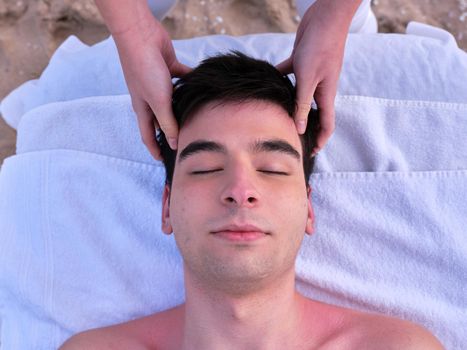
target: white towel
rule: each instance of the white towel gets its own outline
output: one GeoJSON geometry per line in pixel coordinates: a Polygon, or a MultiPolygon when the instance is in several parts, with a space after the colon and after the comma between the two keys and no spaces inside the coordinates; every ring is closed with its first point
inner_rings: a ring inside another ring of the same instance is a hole
{"type": "MultiPolygon", "coordinates": [[[[343,67],[339,82],[338,93],[342,95],[357,95],[406,100],[428,100],[446,102],[467,102],[467,53],[459,49],[454,41],[442,41],[427,37],[419,36],[425,27],[414,25],[416,35],[386,34],[350,34],[347,41],[343,67]]],[[[39,79],[28,81],[13,91],[1,102],[0,111],[6,122],[12,127],[16,129],[22,115],[33,108],[48,103],[92,96],[128,94],[114,41],[111,37],[93,46],[87,46],[74,36],[70,36],[57,50],[39,79]]],[[[217,35],[173,41],[180,62],[195,67],[203,58],[217,53],[235,49],[253,56],[267,60],[272,63],[279,63],[290,55],[293,46],[294,34],[272,34],[268,33],[235,37],[223,35],[217,35]]],[[[439,38],[440,29],[425,32],[439,38]]]]}
{"type": "MultiPolygon", "coordinates": [[[[0,241],[0,285],[5,296],[2,341],[6,349],[53,349],[75,332],[143,316],[179,303],[184,300],[181,261],[172,238],[160,233],[160,201],[164,172],[160,163],[152,160],[138,141],[139,133],[128,96],[106,96],[45,105],[23,116],[18,135],[19,155],[6,159],[1,171],[0,186],[0,241]]],[[[401,139],[412,138],[414,143],[437,138],[436,149],[446,149],[455,144],[461,154],[467,154],[467,143],[461,139],[467,131],[467,104],[418,103],[355,97],[340,97],[337,102],[338,128],[328,147],[318,158],[317,170],[322,172],[312,175],[313,197],[317,221],[315,234],[305,240],[297,262],[298,287],[303,293],[319,300],[359,309],[385,313],[422,324],[438,336],[448,349],[459,349],[466,346],[466,300],[467,240],[463,230],[466,225],[467,160],[459,158],[454,163],[441,157],[432,163],[429,149],[413,158],[411,146],[399,148],[398,159],[385,168],[383,159],[371,155],[386,154],[387,143],[375,144],[371,151],[347,143],[346,128],[356,120],[366,128],[352,128],[353,139],[373,139],[367,133],[374,129],[377,136],[387,139],[397,131],[401,139]],[[420,131],[415,122],[408,128],[404,120],[405,113],[415,116],[423,124],[422,115],[434,121],[443,119],[438,128],[420,131]],[[358,159],[362,150],[369,157],[364,169],[347,169],[337,159],[358,159]],[[327,172],[330,162],[343,169],[336,172],[327,172]],[[449,134],[452,124],[460,131],[457,136],[449,134]],[[336,158],[330,154],[339,152],[344,156],[336,158]],[[386,124],[385,132],[380,130],[380,123],[386,124]],[[417,161],[415,169],[411,169],[411,161],[417,161]]]]}
{"type": "Polygon", "coordinates": [[[331,303],[358,309],[384,313],[415,322],[424,326],[436,335],[447,349],[467,349],[467,238],[465,234],[467,206],[465,199],[467,194],[467,170],[457,171],[335,173],[314,174],[312,181],[316,195],[313,196],[317,223],[316,234],[307,240],[302,247],[297,263],[298,287],[308,296],[331,303]]]}
{"type": "MultiPolygon", "coordinates": [[[[160,200],[163,170],[142,145],[128,96],[105,96],[127,94],[112,39],[88,48],[72,37],[56,52],[41,79],[22,85],[3,101],[0,108],[7,122],[18,129],[17,155],[5,160],[0,173],[0,305],[2,349],[54,349],[73,333],[138,317],[175,305],[183,300],[181,261],[172,238],[160,233],[160,200]]],[[[466,224],[466,143],[461,137],[467,133],[467,56],[452,43],[419,37],[398,35],[350,35],[339,90],[341,95],[363,95],[379,97],[340,96],[336,101],[337,129],[325,150],[319,155],[316,166],[317,174],[312,175],[313,197],[317,221],[315,234],[305,240],[297,262],[297,284],[303,293],[317,299],[363,310],[381,312],[420,323],[437,335],[448,349],[467,349],[466,299],[467,243],[464,232],[466,224]]],[[[206,55],[233,48],[276,63],[289,55],[294,36],[286,34],[265,34],[237,38],[217,36],[175,42],[177,54],[183,62],[193,66],[206,55]]]]}

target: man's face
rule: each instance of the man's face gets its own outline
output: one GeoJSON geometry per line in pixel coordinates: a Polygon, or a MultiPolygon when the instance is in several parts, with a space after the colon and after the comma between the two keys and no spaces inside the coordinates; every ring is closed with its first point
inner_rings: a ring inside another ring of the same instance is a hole
{"type": "Polygon", "coordinates": [[[218,288],[220,284],[231,290],[236,286],[244,289],[264,281],[273,281],[277,276],[293,270],[296,256],[305,232],[312,234],[313,213],[304,178],[301,143],[293,121],[281,107],[271,103],[260,101],[251,101],[246,103],[210,104],[202,107],[185,124],[179,133],[178,150],[171,191],[166,185],[163,198],[162,228],[165,233],[174,232],[176,241],[185,262],[186,271],[218,288]]]}

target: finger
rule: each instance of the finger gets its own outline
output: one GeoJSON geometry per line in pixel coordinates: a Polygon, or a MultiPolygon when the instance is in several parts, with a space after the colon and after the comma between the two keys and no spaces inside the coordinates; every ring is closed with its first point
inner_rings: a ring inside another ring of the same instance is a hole
{"type": "Polygon", "coordinates": [[[328,92],[325,94],[316,94],[316,102],[318,106],[320,128],[317,137],[316,142],[316,146],[313,151],[315,153],[319,152],[319,150],[323,148],[333,133],[335,128],[335,111],[334,106],[335,92],[328,92]]]}
{"type": "Polygon", "coordinates": [[[170,71],[172,77],[179,77],[189,73],[192,71],[192,68],[177,61],[171,66],[170,71]]]}
{"type": "Polygon", "coordinates": [[[285,75],[292,73],[293,73],[293,63],[292,56],[281,62],[275,66],[278,71],[282,74],[285,75]]]}
{"type": "Polygon", "coordinates": [[[295,122],[296,127],[299,134],[303,134],[306,130],[308,114],[309,114],[311,107],[311,103],[305,103],[297,102],[297,108],[294,120],[295,122]]]}
{"type": "Polygon", "coordinates": [[[157,137],[157,133],[161,131],[160,127],[156,119],[155,118],[154,116],[153,120],[154,130],[156,131],[156,135],[157,137]]]}
{"type": "Polygon", "coordinates": [[[172,111],[172,105],[171,96],[165,95],[159,96],[159,100],[154,104],[149,101],[151,108],[154,112],[157,121],[161,129],[164,133],[170,146],[173,150],[177,150],[178,132],[178,126],[172,111]]]}
{"type": "Polygon", "coordinates": [[[297,108],[294,119],[299,134],[303,134],[306,129],[308,117],[313,99],[313,95],[317,84],[309,83],[310,80],[306,80],[304,81],[297,76],[296,97],[297,104],[297,108]]]}
{"type": "Polygon", "coordinates": [[[162,160],[160,149],[155,138],[154,116],[149,106],[143,101],[133,101],[133,108],[137,116],[137,120],[141,135],[142,141],[145,145],[152,156],[157,160],[162,160]]]}

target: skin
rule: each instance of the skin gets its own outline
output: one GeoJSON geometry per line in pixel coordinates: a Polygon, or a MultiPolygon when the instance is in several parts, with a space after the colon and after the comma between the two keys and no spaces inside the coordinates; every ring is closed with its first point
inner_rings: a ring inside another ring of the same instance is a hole
{"type": "Polygon", "coordinates": [[[310,109],[310,101],[315,101],[319,109],[320,127],[316,142],[317,146],[313,151],[313,156],[322,149],[331,136],[335,128],[335,115],[334,102],[337,91],[338,81],[342,65],[346,39],[352,19],[361,1],[349,0],[318,0],[307,10],[298,27],[293,50],[289,58],[277,65],[276,68],[284,74],[294,73],[296,77],[297,101],[297,111],[295,115],[295,121],[299,134],[303,134],[306,128],[307,120],[310,109]]]}
{"type": "Polygon", "coordinates": [[[442,349],[441,345],[428,331],[412,323],[380,315],[364,313],[315,301],[304,297],[295,290],[295,260],[304,234],[312,234],[314,215],[303,173],[302,163],[291,155],[276,151],[255,152],[251,147],[255,142],[282,139],[303,156],[293,120],[279,107],[267,102],[251,101],[245,104],[205,105],[180,130],[179,147],[172,188],[166,187],[163,194],[162,227],[165,234],[174,234],[184,260],[186,302],[172,309],[122,324],[84,332],[73,337],[63,345],[61,349],[322,349],[374,349],[376,344],[379,349],[442,349]],[[217,231],[223,226],[231,223],[256,225],[264,233],[255,241],[228,241],[217,231]],[[200,139],[215,142],[224,147],[224,152],[198,151],[180,161],[180,156],[188,145],[200,139]]]}
{"type": "MultiPolygon", "coordinates": [[[[161,160],[160,150],[155,139],[155,129],[161,128],[167,137],[171,148],[177,148],[179,130],[171,109],[172,84],[170,79],[188,73],[191,69],[178,61],[168,33],[151,13],[146,0],[95,0],[96,4],[115,41],[135,112],[137,116],[142,141],[155,159],[161,160]]],[[[317,139],[317,147],[313,151],[314,155],[324,146],[333,133],[335,122],[334,101],[337,89],[337,84],[342,64],[345,42],[351,21],[361,1],[357,0],[317,0],[306,12],[298,28],[293,51],[288,59],[276,66],[283,74],[294,73],[297,80],[297,109],[295,116],[297,130],[301,135],[306,128],[307,118],[314,97],[320,112],[320,129],[317,139]]]]}

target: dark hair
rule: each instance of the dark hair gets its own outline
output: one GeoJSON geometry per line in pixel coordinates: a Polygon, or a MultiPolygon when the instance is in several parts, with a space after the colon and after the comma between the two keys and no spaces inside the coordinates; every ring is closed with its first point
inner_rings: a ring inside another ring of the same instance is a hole
{"type": "MultiPolygon", "coordinates": [[[[203,106],[215,101],[221,104],[231,102],[242,102],[254,100],[268,101],[280,106],[293,118],[296,108],[296,90],[287,76],[283,76],[274,66],[267,62],[249,57],[239,51],[231,51],[230,53],[222,54],[204,59],[195,69],[178,80],[174,85],[174,90],[172,98],[172,106],[175,118],[180,129],[185,122],[203,106]]],[[[307,186],[314,163],[314,157],[311,157],[311,153],[316,143],[316,133],[318,125],[318,119],[317,110],[311,108],[305,133],[299,136],[302,144],[304,174],[307,186]]],[[[166,171],[166,184],[171,186],[177,152],[171,149],[162,131],[157,137],[166,171]]]]}

